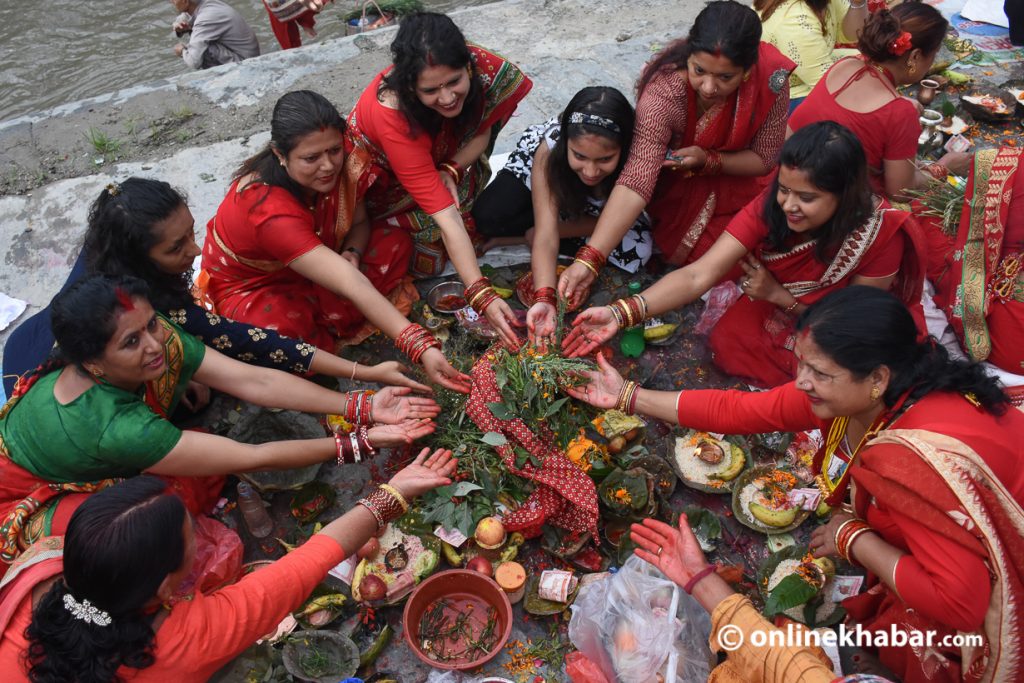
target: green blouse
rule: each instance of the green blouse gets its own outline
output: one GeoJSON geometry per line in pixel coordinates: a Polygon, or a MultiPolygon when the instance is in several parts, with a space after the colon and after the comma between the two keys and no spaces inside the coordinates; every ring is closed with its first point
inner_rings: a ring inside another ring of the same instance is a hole
{"type": "Polygon", "coordinates": [[[51,482],[88,482],[105,478],[134,476],[152,466],[169,453],[180,439],[181,431],[145,403],[148,388],[151,399],[160,401],[168,415],[172,413],[204,357],[206,346],[162,317],[160,321],[169,331],[164,353],[168,361],[165,374],[133,393],[107,384],[98,383],[70,402],[62,405],[55,399],[54,388],[61,371],[57,370],[42,377],[11,408],[6,416],[0,420],[0,434],[12,460],[33,474],[51,482]]]}

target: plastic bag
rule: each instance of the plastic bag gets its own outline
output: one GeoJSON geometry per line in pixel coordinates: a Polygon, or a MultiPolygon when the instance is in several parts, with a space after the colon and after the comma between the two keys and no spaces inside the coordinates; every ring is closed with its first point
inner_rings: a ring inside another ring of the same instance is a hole
{"type": "Polygon", "coordinates": [[[707,644],[710,631],[710,618],[700,605],[652,566],[634,555],[629,558],[619,572],[606,580],[590,585],[579,595],[572,608],[569,637],[575,647],[597,666],[608,680],[624,683],[653,683],[658,672],[663,672],[665,683],[702,683],[707,680],[711,667],[711,654],[707,644]]]}
{"type": "Polygon", "coordinates": [[[196,546],[195,562],[189,575],[183,582],[178,591],[178,596],[184,596],[197,591],[205,593],[235,582],[241,574],[243,551],[242,542],[237,533],[215,519],[202,515],[195,515],[194,520],[194,530],[196,546]]]}
{"type": "Polygon", "coordinates": [[[599,667],[585,656],[581,651],[575,651],[568,654],[565,659],[566,663],[566,673],[569,677],[572,683],[610,683],[599,667]]]}
{"type": "Polygon", "coordinates": [[[732,280],[715,286],[705,294],[706,306],[697,324],[693,330],[694,334],[708,335],[727,310],[742,295],[742,291],[732,280]]]}

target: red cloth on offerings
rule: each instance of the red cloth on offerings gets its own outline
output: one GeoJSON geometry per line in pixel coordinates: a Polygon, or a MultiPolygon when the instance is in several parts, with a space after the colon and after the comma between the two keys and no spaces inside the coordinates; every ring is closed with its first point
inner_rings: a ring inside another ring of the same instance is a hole
{"type": "MultiPolygon", "coordinates": [[[[347,176],[356,159],[346,158],[346,167],[339,181],[340,191],[318,194],[312,211],[285,189],[254,182],[239,190],[237,180],[232,184],[215,217],[210,221],[203,254],[203,271],[208,274],[207,290],[219,314],[294,337],[329,351],[336,351],[341,340],[353,335],[364,321],[364,316],[351,300],[345,299],[313,282],[288,267],[291,262],[320,245],[339,253],[347,235],[358,196],[351,192],[347,204],[342,189],[351,185],[347,176]]],[[[410,238],[400,230],[374,230],[359,267],[377,290],[387,295],[398,288],[406,274],[412,247],[410,238]]]]}
{"type": "Polygon", "coordinates": [[[664,169],[662,165],[667,151],[693,146],[724,152],[753,151],[762,158],[768,173],[775,165],[783,142],[789,103],[789,75],[796,65],[768,43],[761,43],[757,62],[737,90],[723,103],[700,115],[697,110],[697,96],[684,72],[671,68],[654,75],[638,98],[636,127],[629,157],[616,183],[631,189],[649,202],[647,210],[652,220],[655,242],[669,263],[680,265],[693,261],[710,248],[734,214],[758,194],[763,184],[760,178],[723,175],[689,175],[664,169]]]}
{"type": "MultiPolygon", "coordinates": [[[[823,264],[815,255],[815,241],[799,244],[784,252],[770,251],[767,245],[769,227],[762,217],[766,197],[764,193],[744,207],[725,229],[760,260],[775,279],[792,293],[801,304],[810,305],[832,291],[848,286],[856,277],[881,278],[897,275],[891,288],[901,298],[914,315],[920,330],[925,329],[921,302],[925,250],[917,223],[908,212],[879,207],[864,224],[849,235],[832,261],[823,264]]],[[[710,341],[716,365],[729,374],[750,379],[757,385],[768,387],[786,383],[793,378],[797,364],[793,350],[796,317],[769,302],[742,296],[730,306],[711,332],[710,341]]]]}
{"type": "Polygon", "coordinates": [[[506,437],[508,444],[496,447],[510,473],[535,481],[536,488],[527,500],[516,510],[504,515],[503,522],[507,529],[522,532],[527,539],[541,535],[543,525],[549,524],[577,533],[589,532],[597,539],[598,502],[595,484],[554,445],[554,435],[543,427],[540,435],[535,435],[521,419],[500,420],[493,415],[487,404],[501,401],[501,394],[497,385],[490,354],[485,354],[476,363],[471,371],[472,387],[465,412],[482,431],[499,433],[506,437]],[[517,444],[543,462],[539,470],[528,463],[521,469],[515,468],[515,455],[513,449],[517,444]]]}

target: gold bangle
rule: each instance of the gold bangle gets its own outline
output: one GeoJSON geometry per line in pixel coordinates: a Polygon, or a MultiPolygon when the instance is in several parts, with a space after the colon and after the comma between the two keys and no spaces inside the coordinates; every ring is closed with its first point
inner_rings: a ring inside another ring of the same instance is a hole
{"type": "Polygon", "coordinates": [[[588,262],[581,259],[577,258],[574,262],[580,263],[590,270],[594,276],[598,276],[598,272],[594,265],[588,262]]]}
{"type": "Polygon", "coordinates": [[[409,504],[403,495],[394,487],[389,484],[380,484],[379,488],[387,492],[395,498],[403,508],[403,513],[409,510],[409,504]]]}

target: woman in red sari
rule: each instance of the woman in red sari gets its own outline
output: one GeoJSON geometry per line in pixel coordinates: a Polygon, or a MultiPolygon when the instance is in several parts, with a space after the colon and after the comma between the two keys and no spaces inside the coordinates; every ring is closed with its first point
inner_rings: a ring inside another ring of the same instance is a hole
{"type": "MultiPolygon", "coordinates": [[[[693,263],[667,275],[639,296],[584,311],[574,322],[574,328],[565,341],[565,349],[575,355],[586,354],[613,336],[621,326],[616,308],[641,304],[644,315],[654,316],[694,301],[739,264],[746,273],[741,282],[742,296],[732,304],[711,333],[715,364],[726,372],[749,379],[762,386],[775,386],[789,381],[797,365],[793,349],[795,319],[804,308],[833,290],[857,283],[895,291],[907,305],[917,311],[923,329],[920,301],[923,278],[923,253],[916,223],[907,212],[893,210],[869,190],[865,161],[860,144],[850,131],[832,122],[819,122],[796,133],[783,146],[778,173],[769,189],[739,212],[709,251],[693,263]]],[[[632,324],[641,324],[642,316],[633,316],[632,324]]]]}
{"type": "MultiPolygon", "coordinates": [[[[949,24],[938,10],[926,3],[904,2],[891,10],[885,9],[871,14],[859,35],[858,44],[861,56],[842,59],[829,69],[789,119],[789,131],[794,132],[806,125],[823,120],[835,121],[851,129],[861,141],[867,156],[873,190],[895,199],[904,199],[903,191],[923,186],[929,177],[917,169],[918,140],[921,130],[916,103],[901,96],[896,87],[914,84],[926,77],[945,36],[949,24]]],[[[945,179],[950,170],[964,172],[970,156],[960,153],[947,153],[940,161],[927,167],[928,174],[945,179]]]]}
{"type": "MultiPolygon", "coordinates": [[[[449,257],[466,287],[478,283],[484,288],[473,242],[475,237],[471,208],[491,173],[486,163],[494,140],[533,85],[517,66],[478,46],[467,43],[457,26],[444,14],[422,13],[404,17],[392,46],[393,66],[378,74],[365,89],[349,117],[348,144],[350,152],[365,159],[359,182],[375,232],[395,228],[411,235],[415,241],[412,271],[417,276],[439,275],[449,257]]],[[[481,296],[476,307],[509,344],[518,345],[511,310],[499,297],[481,296]]]]}
{"type": "Polygon", "coordinates": [[[559,293],[581,303],[598,270],[645,207],[652,220],[655,243],[669,263],[680,266],[700,258],[714,243],[734,214],[756,196],[765,185],[759,178],[773,170],[782,143],[789,102],[789,75],[796,65],[771,45],[761,42],[761,23],[755,11],[732,0],[710,2],[697,17],[688,37],[669,46],[649,63],[639,79],[635,133],[628,160],[589,241],[559,280],[559,293]]]}
{"type": "Polygon", "coordinates": [[[931,215],[920,215],[929,237],[929,277],[936,289],[935,302],[946,314],[961,345],[972,359],[989,362],[1001,369],[1016,375],[1024,375],[1024,271],[1024,174],[1020,167],[1024,152],[1012,147],[979,151],[974,156],[958,223],[947,236],[941,220],[931,215]]]}
{"type": "Polygon", "coordinates": [[[1021,639],[1024,617],[1024,471],[1018,466],[1024,456],[1024,414],[1008,408],[1008,397],[978,364],[951,360],[942,347],[930,341],[919,343],[914,321],[897,297],[872,287],[852,286],[829,294],[800,317],[796,350],[799,360],[796,381],[762,393],[717,390],[666,392],[638,389],[599,357],[600,371],[590,374],[590,383],[569,391],[574,396],[604,409],[624,402],[633,411],[702,430],[735,434],[820,429],[828,438],[813,462],[818,482],[835,508],[850,495],[851,507],[833,511],[831,520],[811,533],[811,549],[817,556],[838,555],[868,570],[868,591],[842,602],[854,622],[869,630],[934,632],[931,647],[881,647],[878,652],[881,662],[905,683],[971,681],[1020,681],[1024,675],[1021,639]],[[946,636],[971,634],[983,643],[978,647],[947,645],[946,636]]]}
{"type": "MultiPolygon", "coordinates": [[[[391,301],[403,301],[408,312],[411,297],[404,294],[406,272],[412,242],[404,231],[392,229],[370,230],[357,181],[363,158],[358,154],[344,154],[345,121],[324,97],[308,90],[285,94],[274,107],[269,146],[243,164],[214,218],[209,221],[203,253],[203,273],[200,278],[219,314],[301,339],[318,347],[336,351],[343,340],[356,334],[367,320],[393,339],[400,340],[414,327],[391,301]]],[[[465,378],[447,362],[436,343],[415,355],[432,381],[455,390],[465,390],[465,378]]]]}

